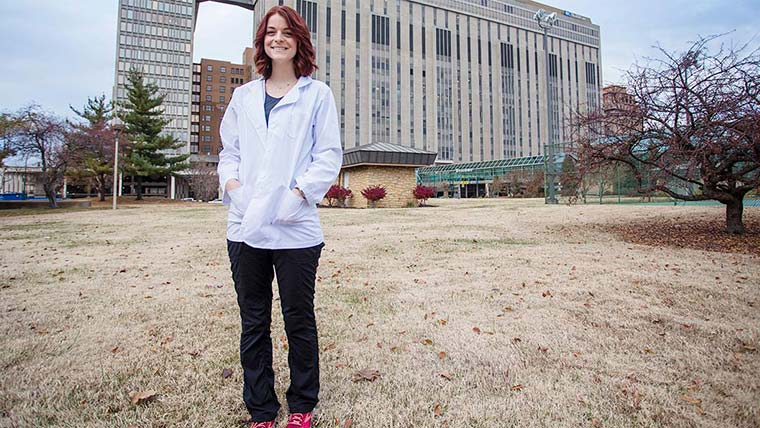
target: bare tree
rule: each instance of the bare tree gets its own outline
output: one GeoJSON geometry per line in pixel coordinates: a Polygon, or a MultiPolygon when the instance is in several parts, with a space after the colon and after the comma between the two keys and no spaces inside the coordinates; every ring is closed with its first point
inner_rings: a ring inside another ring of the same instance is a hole
{"type": "Polygon", "coordinates": [[[195,198],[206,201],[214,199],[218,197],[219,187],[219,178],[215,167],[202,162],[190,163],[191,167],[188,172],[187,180],[195,198]]]}
{"type": "Polygon", "coordinates": [[[45,111],[38,105],[31,105],[23,108],[10,117],[17,123],[7,136],[11,148],[19,154],[26,155],[39,161],[42,172],[43,188],[51,208],[57,207],[55,196],[63,184],[63,179],[72,157],[72,152],[66,137],[67,131],[66,122],[50,113],[45,111]]]}
{"type": "Polygon", "coordinates": [[[594,171],[604,164],[623,163],[633,169],[640,193],[662,192],[674,198],[687,201],[716,200],[726,205],[726,228],[729,233],[743,234],[743,198],[750,190],[760,187],[760,50],[721,45],[711,51],[711,46],[717,44],[719,37],[713,36],[696,41],[684,52],[674,53],[658,47],[659,57],[651,60],[645,65],[636,65],[627,73],[628,89],[633,97],[634,108],[579,113],[573,121],[578,147],[581,172],[594,171]]]}

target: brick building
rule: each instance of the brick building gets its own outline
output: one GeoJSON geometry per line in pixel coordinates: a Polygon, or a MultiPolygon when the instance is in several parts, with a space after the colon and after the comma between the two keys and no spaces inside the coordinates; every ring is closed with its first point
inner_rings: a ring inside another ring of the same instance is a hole
{"type": "Polygon", "coordinates": [[[252,73],[250,67],[244,64],[236,64],[230,62],[203,58],[200,63],[195,63],[193,70],[192,103],[190,146],[190,151],[194,156],[190,160],[218,162],[218,154],[222,148],[219,132],[220,123],[234,91],[238,87],[250,81],[252,73]]]}
{"type": "Polygon", "coordinates": [[[437,153],[388,143],[377,143],[344,150],[343,165],[337,181],[341,186],[351,189],[353,194],[346,202],[347,207],[363,208],[368,206],[367,201],[361,194],[361,190],[372,185],[382,185],[387,191],[386,197],[377,203],[377,207],[398,208],[408,206],[414,202],[412,191],[417,183],[415,172],[416,168],[433,164],[437,153]]]}

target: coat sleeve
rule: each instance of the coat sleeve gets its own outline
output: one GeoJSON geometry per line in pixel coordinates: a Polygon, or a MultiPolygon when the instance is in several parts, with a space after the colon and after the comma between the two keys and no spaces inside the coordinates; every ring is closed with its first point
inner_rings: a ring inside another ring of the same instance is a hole
{"type": "Polygon", "coordinates": [[[296,178],[296,185],[303,193],[309,204],[314,205],[322,200],[339,173],[342,163],[342,148],[340,138],[340,128],[337,111],[333,95],[329,87],[325,87],[325,94],[320,102],[315,115],[313,131],[314,139],[311,151],[312,161],[303,174],[296,178]]]}
{"type": "Polygon", "coordinates": [[[217,170],[221,187],[223,192],[223,202],[226,206],[232,201],[225,188],[227,182],[232,179],[239,179],[240,154],[239,141],[238,112],[236,106],[236,98],[234,95],[223,117],[220,127],[220,135],[223,148],[219,155],[219,161],[217,170]]]}

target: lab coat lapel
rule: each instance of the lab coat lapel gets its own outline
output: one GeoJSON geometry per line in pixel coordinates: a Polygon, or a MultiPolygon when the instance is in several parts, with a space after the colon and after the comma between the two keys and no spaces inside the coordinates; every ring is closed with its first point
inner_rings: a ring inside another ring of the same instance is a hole
{"type": "MultiPolygon", "coordinates": [[[[274,108],[272,111],[279,110],[275,120],[281,121],[284,120],[293,127],[293,121],[295,117],[295,105],[301,96],[301,88],[311,83],[311,77],[305,76],[300,78],[296,84],[282,99],[274,108]]],[[[271,112],[270,114],[270,120],[272,120],[271,112]]]]}
{"type": "Polygon", "coordinates": [[[305,86],[311,82],[311,77],[304,76],[299,78],[295,88],[287,93],[285,97],[280,101],[276,107],[280,107],[281,108],[293,103],[297,102],[300,97],[301,87],[305,86]]]}
{"type": "Polygon", "coordinates": [[[259,78],[254,85],[251,86],[251,95],[245,103],[245,112],[251,120],[261,142],[266,141],[267,135],[267,126],[264,114],[265,87],[263,78],[259,78]]]}

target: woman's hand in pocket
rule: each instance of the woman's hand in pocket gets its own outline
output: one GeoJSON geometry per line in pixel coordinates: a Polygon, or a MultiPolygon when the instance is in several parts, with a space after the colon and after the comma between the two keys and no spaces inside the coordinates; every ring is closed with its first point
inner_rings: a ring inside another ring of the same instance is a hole
{"type": "Polygon", "coordinates": [[[286,193],[279,193],[284,196],[280,202],[274,221],[277,223],[290,223],[296,221],[302,209],[305,205],[305,200],[298,189],[294,188],[295,189],[288,189],[286,193]]]}
{"type": "Polygon", "coordinates": [[[227,190],[231,202],[230,205],[230,211],[242,219],[245,212],[245,207],[243,193],[244,195],[244,188],[238,182],[237,186],[227,190]]]}
{"type": "Polygon", "coordinates": [[[296,188],[291,189],[291,192],[300,198],[306,200],[302,191],[296,187],[296,188]]]}

